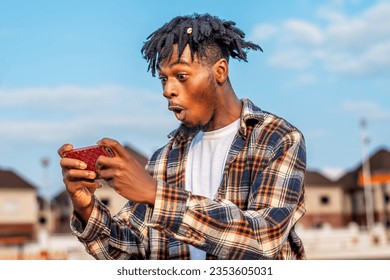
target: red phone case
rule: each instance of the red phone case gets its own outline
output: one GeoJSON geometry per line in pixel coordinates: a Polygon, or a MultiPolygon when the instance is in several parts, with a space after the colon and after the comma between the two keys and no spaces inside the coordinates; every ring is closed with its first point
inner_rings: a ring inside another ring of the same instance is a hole
{"type": "Polygon", "coordinates": [[[64,157],[78,159],[86,163],[87,164],[87,168],[85,169],[90,170],[96,172],[96,162],[97,158],[101,155],[110,157],[114,157],[115,155],[113,151],[108,147],[95,145],[93,146],[86,147],[74,149],[64,154],[64,157]]]}

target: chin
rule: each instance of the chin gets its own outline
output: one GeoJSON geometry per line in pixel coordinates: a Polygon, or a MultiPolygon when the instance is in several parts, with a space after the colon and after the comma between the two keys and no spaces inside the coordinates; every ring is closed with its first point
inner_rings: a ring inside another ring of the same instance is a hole
{"type": "Polygon", "coordinates": [[[209,130],[208,129],[208,124],[187,124],[189,123],[183,125],[188,129],[200,131],[200,130],[205,131],[209,130]]]}
{"type": "Polygon", "coordinates": [[[203,125],[198,123],[182,122],[182,126],[183,124],[186,128],[191,129],[202,129],[203,125]]]}

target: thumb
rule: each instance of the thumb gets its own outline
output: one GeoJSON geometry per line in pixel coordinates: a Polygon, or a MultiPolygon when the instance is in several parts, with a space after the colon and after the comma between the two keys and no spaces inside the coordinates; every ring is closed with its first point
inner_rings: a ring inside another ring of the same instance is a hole
{"type": "Polygon", "coordinates": [[[116,155],[122,158],[128,156],[128,154],[124,147],[117,141],[109,138],[103,138],[96,143],[101,146],[106,146],[110,148],[114,151],[116,155]]]}

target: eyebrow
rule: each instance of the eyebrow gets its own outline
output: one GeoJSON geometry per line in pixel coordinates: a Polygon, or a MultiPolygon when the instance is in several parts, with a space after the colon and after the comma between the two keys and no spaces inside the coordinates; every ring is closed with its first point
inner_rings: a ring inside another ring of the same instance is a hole
{"type": "Polygon", "coordinates": [[[172,67],[176,65],[185,65],[190,66],[190,65],[187,61],[179,59],[179,60],[169,65],[169,67],[172,67]]]}
{"type": "MultiPolygon", "coordinates": [[[[185,60],[180,59],[172,63],[167,67],[170,68],[171,68],[176,65],[183,65],[190,66],[190,63],[185,60]]],[[[160,70],[161,69],[159,64],[157,64],[157,70],[160,70]]]]}

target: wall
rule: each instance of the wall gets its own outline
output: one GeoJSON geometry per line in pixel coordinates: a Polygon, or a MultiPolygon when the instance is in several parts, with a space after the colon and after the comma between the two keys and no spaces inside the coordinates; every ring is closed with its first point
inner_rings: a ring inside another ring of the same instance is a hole
{"type": "Polygon", "coordinates": [[[0,224],[19,223],[21,224],[36,223],[38,215],[38,206],[36,190],[32,189],[3,189],[3,187],[0,191],[0,224]]]}

